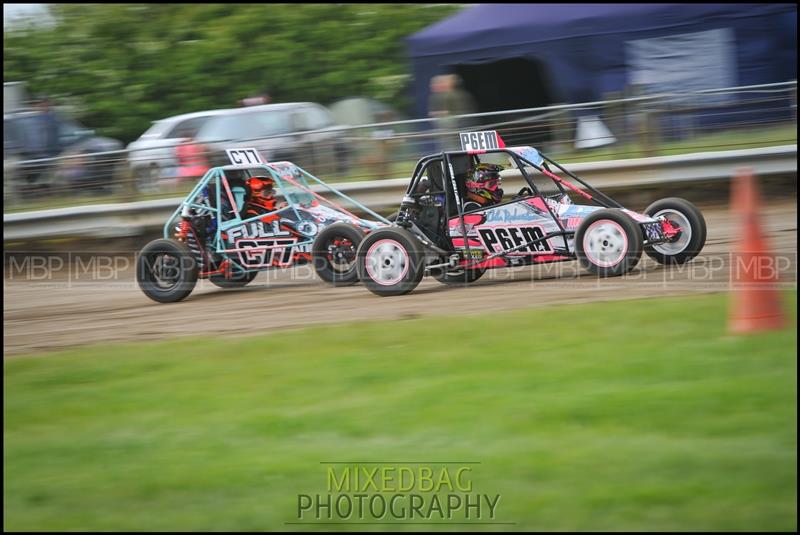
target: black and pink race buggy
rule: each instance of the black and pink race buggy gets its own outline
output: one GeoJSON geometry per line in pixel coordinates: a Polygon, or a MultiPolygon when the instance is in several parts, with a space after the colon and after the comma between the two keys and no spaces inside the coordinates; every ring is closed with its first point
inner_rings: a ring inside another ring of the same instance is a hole
{"type": "Polygon", "coordinates": [[[689,201],[678,198],[664,198],[653,203],[642,213],[631,211],[591,186],[550,158],[530,146],[506,147],[495,132],[474,132],[461,135],[462,150],[425,156],[418,162],[394,224],[373,231],[361,241],[357,253],[358,276],[369,290],[380,296],[401,295],[412,291],[427,273],[445,284],[467,284],[478,280],[487,269],[577,260],[590,272],[602,277],[623,275],[638,265],[643,251],[661,264],[683,264],[699,254],[706,241],[706,224],[701,212],[689,201]],[[515,178],[523,187],[514,195],[504,195],[501,188],[493,201],[482,204],[472,201],[472,178],[476,170],[488,166],[497,169],[506,191],[515,178]],[[592,201],[596,206],[574,204],[572,199],[592,201]],[[559,176],[558,171],[578,184],[559,176]]]}

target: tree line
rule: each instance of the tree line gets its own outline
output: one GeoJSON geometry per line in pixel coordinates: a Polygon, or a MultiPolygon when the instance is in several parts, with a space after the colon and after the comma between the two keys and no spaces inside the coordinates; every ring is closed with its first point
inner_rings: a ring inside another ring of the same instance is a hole
{"type": "Polygon", "coordinates": [[[155,120],[180,113],[235,106],[239,99],[268,91],[273,102],[311,101],[328,104],[343,97],[362,96],[377,98],[404,111],[412,106],[403,81],[411,74],[405,38],[462,8],[452,4],[50,4],[54,24],[27,24],[4,30],[4,81],[26,81],[30,92],[47,94],[55,104],[69,106],[83,123],[102,134],[129,142],[140,135],[155,120]]]}

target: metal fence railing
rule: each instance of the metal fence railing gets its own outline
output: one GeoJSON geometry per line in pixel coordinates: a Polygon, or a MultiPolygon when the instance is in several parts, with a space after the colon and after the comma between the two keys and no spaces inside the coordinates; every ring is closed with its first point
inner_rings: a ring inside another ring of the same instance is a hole
{"type": "Polygon", "coordinates": [[[507,145],[534,145],[561,161],[578,162],[599,159],[617,159],[797,143],[796,81],[782,83],[718,89],[674,94],[608,94],[604,101],[482,113],[441,119],[422,119],[380,123],[254,139],[231,140],[195,147],[203,162],[200,166],[183,165],[175,144],[168,141],[141,150],[69,155],[39,160],[4,159],[4,203],[7,211],[65,206],[94,202],[129,201],[174,196],[190,189],[203,168],[226,163],[223,148],[230,145],[254,146],[269,160],[289,160],[328,182],[408,177],[420,156],[445,149],[458,149],[457,131],[497,129],[507,145]]]}
{"type": "MultiPolygon", "coordinates": [[[[614,199],[626,204],[625,196],[642,208],[653,199],[651,195],[656,190],[661,197],[676,194],[684,197],[688,187],[693,201],[716,202],[727,196],[730,181],[743,166],[749,167],[759,178],[771,184],[773,193],[775,186],[797,178],[797,145],[792,145],[706,152],[659,157],[587,162],[571,164],[569,170],[582,177],[591,177],[591,183],[602,191],[613,190],[614,199]]],[[[80,238],[102,239],[108,243],[117,238],[141,237],[146,235],[157,236],[163,231],[164,223],[175,211],[183,197],[173,197],[135,202],[87,205],[3,214],[4,243],[12,248],[30,247],[35,241],[80,238]]],[[[395,179],[349,182],[336,185],[337,189],[373,210],[388,214],[395,211],[408,185],[408,177],[395,179]]],[[[356,205],[331,194],[319,185],[312,185],[311,189],[339,203],[351,211],[370,217],[356,205]]],[[[513,172],[504,175],[504,180],[521,180],[521,175],[513,172]]]]}

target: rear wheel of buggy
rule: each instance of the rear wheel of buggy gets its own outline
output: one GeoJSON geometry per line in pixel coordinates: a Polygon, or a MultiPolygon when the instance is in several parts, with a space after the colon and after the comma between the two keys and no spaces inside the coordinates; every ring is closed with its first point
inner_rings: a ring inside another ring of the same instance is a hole
{"type": "Polygon", "coordinates": [[[158,239],[147,244],[142,250],[137,261],[137,282],[146,296],[155,301],[162,303],[177,302],[188,296],[194,288],[198,277],[198,265],[192,252],[186,244],[172,239],[158,239]]]}
{"type": "Polygon", "coordinates": [[[357,269],[356,254],[359,246],[364,237],[364,232],[353,225],[342,222],[333,224],[322,230],[314,241],[312,248],[312,258],[315,271],[322,280],[335,286],[342,286],[351,285],[359,281],[357,269]]]}
{"type": "Polygon", "coordinates": [[[254,280],[258,273],[259,272],[239,272],[234,274],[230,278],[226,278],[224,275],[215,275],[209,276],[209,281],[213,284],[221,288],[227,289],[240,288],[245,286],[254,280]]]}
{"type": "Polygon", "coordinates": [[[589,272],[602,277],[619,276],[628,272],[636,266],[641,259],[643,238],[640,226],[628,215],[618,209],[603,209],[595,212],[588,216],[580,225],[575,236],[575,248],[577,257],[580,262],[589,272]]]}
{"type": "Polygon", "coordinates": [[[661,264],[682,264],[697,256],[705,244],[707,230],[705,221],[699,209],[687,200],[679,198],[667,198],[656,201],[648,206],[644,213],[654,218],[664,217],[678,231],[674,237],[665,243],[645,247],[644,251],[649,256],[661,264]]]}
{"type": "Polygon", "coordinates": [[[442,270],[438,270],[433,273],[433,277],[438,281],[444,284],[449,285],[457,286],[470,284],[478,280],[485,273],[485,269],[482,268],[478,269],[470,269],[459,272],[449,272],[442,270]]]}
{"type": "Polygon", "coordinates": [[[380,296],[403,295],[413,290],[422,279],[424,268],[424,256],[421,243],[409,232],[401,228],[389,227],[376,230],[366,236],[359,247],[357,257],[357,266],[359,278],[370,291],[380,296]]]}

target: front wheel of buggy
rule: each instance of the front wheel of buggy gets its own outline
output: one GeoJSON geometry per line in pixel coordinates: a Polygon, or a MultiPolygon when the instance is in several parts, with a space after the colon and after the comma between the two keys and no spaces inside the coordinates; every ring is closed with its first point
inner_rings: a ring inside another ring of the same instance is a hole
{"type": "Polygon", "coordinates": [[[707,229],[703,215],[695,205],[684,199],[678,198],[667,198],[656,201],[648,206],[644,213],[656,219],[665,218],[678,232],[668,241],[663,243],[645,247],[644,251],[649,256],[661,264],[682,264],[697,256],[705,244],[707,229]]]}
{"type": "Polygon", "coordinates": [[[402,228],[389,227],[376,230],[365,237],[358,249],[357,258],[358,275],[364,285],[373,293],[380,296],[402,295],[410,292],[421,282],[424,270],[424,256],[421,245],[416,237],[402,228]]]}
{"type": "Polygon", "coordinates": [[[602,277],[619,276],[628,272],[636,266],[641,259],[642,253],[643,236],[640,226],[630,217],[622,211],[615,209],[604,209],[594,212],[582,221],[575,235],[575,247],[576,255],[581,264],[591,273],[602,277]]]}
{"type": "Polygon", "coordinates": [[[155,301],[162,303],[178,302],[187,297],[194,289],[198,276],[198,265],[192,252],[186,244],[172,239],[158,239],[147,244],[140,253],[137,262],[137,281],[140,288],[146,296],[155,301]]]}
{"type": "Polygon", "coordinates": [[[357,283],[359,278],[356,265],[356,253],[360,244],[364,237],[364,232],[355,226],[348,223],[341,222],[332,224],[319,233],[312,246],[312,258],[315,271],[320,279],[335,286],[345,286],[357,283]]]}

